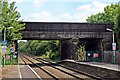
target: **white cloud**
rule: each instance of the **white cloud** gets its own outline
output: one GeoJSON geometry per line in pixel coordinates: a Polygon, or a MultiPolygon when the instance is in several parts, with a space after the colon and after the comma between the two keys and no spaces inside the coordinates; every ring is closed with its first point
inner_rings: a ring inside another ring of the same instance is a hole
{"type": "MultiPolygon", "coordinates": [[[[43,0],[41,1],[52,2],[92,2],[96,0],[43,0]]],[[[38,2],[42,0],[7,0],[10,1],[23,2],[34,2],[38,1],[38,2]]],[[[111,3],[115,2],[119,2],[119,0],[97,0],[95,1],[106,2],[113,2],[111,3]]]]}
{"type": "Polygon", "coordinates": [[[33,0],[33,6],[38,7],[44,6],[44,5],[46,2],[46,0],[33,0]]]}
{"type": "Polygon", "coordinates": [[[24,21],[34,21],[47,22],[53,22],[51,21],[55,22],[59,21],[58,17],[57,16],[53,16],[49,11],[40,11],[42,12],[34,13],[26,17],[24,21]]]}
{"type": "Polygon", "coordinates": [[[76,8],[76,12],[75,16],[77,17],[77,16],[82,20],[80,21],[85,21],[87,17],[91,15],[91,14],[95,14],[99,12],[103,12],[104,11],[104,7],[105,7],[110,4],[102,3],[101,3],[97,1],[93,1],[91,4],[79,6],[80,7],[76,8]]]}
{"type": "Polygon", "coordinates": [[[73,22],[74,21],[72,16],[68,13],[58,14],[59,15],[54,15],[48,11],[40,11],[42,12],[34,13],[26,17],[24,21],[28,21],[41,22],[63,22],[70,21],[68,22],[72,21],[73,22]]]}
{"type": "Polygon", "coordinates": [[[99,1],[94,1],[90,4],[84,5],[77,7],[74,13],[75,14],[68,13],[64,13],[64,12],[61,14],[57,14],[55,15],[51,13],[53,12],[46,11],[42,11],[38,13],[34,13],[25,18],[25,21],[35,21],[50,22],[86,22],[86,18],[92,14],[99,13],[97,12],[101,12],[105,9],[103,8],[108,5],[108,4],[97,2],[99,1]]]}
{"type": "Polygon", "coordinates": [[[99,1],[95,1],[90,4],[81,6],[76,9],[78,11],[92,13],[92,14],[97,13],[103,11],[105,6],[109,5],[108,4],[97,2],[99,1]]]}
{"type": "Polygon", "coordinates": [[[26,3],[33,3],[31,4],[35,7],[40,7],[44,5],[47,1],[48,0],[9,0],[10,3],[14,1],[19,4],[24,3],[28,4],[26,3]]]}

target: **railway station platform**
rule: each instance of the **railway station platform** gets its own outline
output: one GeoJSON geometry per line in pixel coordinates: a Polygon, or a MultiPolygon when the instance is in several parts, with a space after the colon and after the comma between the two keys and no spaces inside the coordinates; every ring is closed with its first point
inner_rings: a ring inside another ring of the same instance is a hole
{"type": "Polygon", "coordinates": [[[73,60],[64,60],[66,61],[75,62],[75,63],[87,65],[97,67],[103,68],[116,71],[120,72],[120,65],[116,64],[111,64],[99,62],[81,62],[73,60]]]}
{"type": "Polygon", "coordinates": [[[5,66],[0,68],[2,68],[2,79],[6,79],[13,78],[20,79],[21,78],[21,74],[19,68],[19,66],[17,65],[5,65],[5,66]]]}
{"type": "Polygon", "coordinates": [[[2,68],[1,74],[2,72],[1,78],[2,76],[2,80],[6,80],[9,79],[7,80],[11,79],[10,80],[12,79],[15,80],[13,79],[18,80],[25,79],[29,79],[33,80],[31,79],[35,80],[33,79],[37,80],[38,79],[39,80],[35,73],[31,70],[29,66],[25,65],[5,65],[5,66],[0,68],[2,68]]]}
{"type": "Polygon", "coordinates": [[[32,72],[32,70],[29,66],[25,65],[4,65],[6,66],[0,68],[2,68],[1,74],[2,72],[1,79],[0,80],[2,79],[3,80],[25,80],[23,79],[28,80],[40,80],[34,72],[33,70],[32,72]]]}
{"type": "Polygon", "coordinates": [[[120,65],[115,64],[111,64],[99,62],[82,62],[84,63],[80,62],[83,64],[87,64],[93,66],[104,68],[116,71],[119,71],[120,73],[120,65]]]}
{"type": "Polygon", "coordinates": [[[107,80],[112,79],[116,80],[120,79],[120,65],[115,64],[111,64],[98,62],[83,62],[72,60],[64,60],[61,64],[69,67],[72,68],[76,69],[83,72],[87,73],[91,75],[96,75],[94,76],[100,77],[104,79],[109,79],[107,80]]]}

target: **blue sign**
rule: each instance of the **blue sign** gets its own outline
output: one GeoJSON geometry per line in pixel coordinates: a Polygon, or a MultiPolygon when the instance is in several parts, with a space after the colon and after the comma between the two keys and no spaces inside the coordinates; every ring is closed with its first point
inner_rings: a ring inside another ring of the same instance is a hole
{"type": "Polygon", "coordinates": [[[2,46],[6,46],[7,44],[7,42],[6,41],[2,41],[2,46]]]}

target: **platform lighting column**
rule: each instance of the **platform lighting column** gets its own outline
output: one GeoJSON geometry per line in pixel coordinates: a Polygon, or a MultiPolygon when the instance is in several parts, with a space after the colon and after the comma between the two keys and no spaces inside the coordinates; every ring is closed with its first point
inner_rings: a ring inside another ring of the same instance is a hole
{"type": "Polygon", "coordinates": [[[105,30],[111,31],[113,36],[112,37],[113,41],[112,45],[113,55],[113,61],[115,65],[116,63],[116,55],[115,50],[116,52],[116,46],[114,34],[114,30],[108,28],[105,30]]]}

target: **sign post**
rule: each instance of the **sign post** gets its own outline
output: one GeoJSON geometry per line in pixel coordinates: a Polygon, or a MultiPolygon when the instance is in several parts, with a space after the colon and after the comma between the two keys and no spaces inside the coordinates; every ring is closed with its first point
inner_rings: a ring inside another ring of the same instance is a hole
{"type": "MultiPolygon", "coordinates": [[[[2,65],[2,51],[0,51],[0,62],[1,60],[0,65],[2,65]]],[[[0,31],[0,42],[2,42],[2,31],[0,31]]],[[[0,28],[2,26],[1,22],[0,24],[0,28]]],[[[0,19],[3,19],[1,17],[0,15],[0,19]]],[[[1,45],[0,44],[0,46],[1,46],[1,45]]],[[[1,72],[1,71],[0,70],[0,72],[1,72]]],[[[0,76],[1,76],[1,75],[0,74],[0,76]]]]}
{"type": "Polygon", "coordinates": [[[5,59],[6,49],[7,48],[6,45],[7,44],[6,41],[2,41],[2,64],[4,68],[5,63],[5,59]]]}
{"type": "Polygon", "coordinates": [[[112,50],[114,50],[115,52],[116,48],[116,43],[112,43],[112,50]]]}
{"type": "Polygon", "coordinates": [[[113,54],[113,61],[115,65],[116,62],[116,52],[115,54],[116,49],[116,45],[115,41],[114,30],[107,28],[106,29],[106,30],[111,31],[113,34],[113,38],[112,36],[113,40],[112,46],[113,54]]]}
{"type": "Polygon", "coordinates": [[[112,43],[112,45],[113,55],[114,63],[116,63],[116,53],[115,55],[116,47],[116,43],[112,43]]]}

